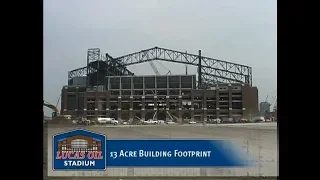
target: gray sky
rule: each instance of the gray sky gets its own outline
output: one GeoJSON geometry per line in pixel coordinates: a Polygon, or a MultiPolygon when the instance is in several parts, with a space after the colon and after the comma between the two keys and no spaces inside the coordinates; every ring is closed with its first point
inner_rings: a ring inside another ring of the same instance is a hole
{"type": "MultiPolygon", "coordinates": [[[[259,101],[264,101],[268,94],[270,99],[276,94],[277,82],[277,23],[276,0],[44,0],[44,78],[44,100],[56,105],[62,86],[67,84],[67,72],[86,65],[86,53],[89,48],[99,48],[104,53],[108,52],[111,56],[116,57],[156,46],[196,54],[200,48],[203,56],[205,56],[251,66],[253,70],[253,86],[257,86],[259,90],[259,101]]],[[[129,67],[128,69],[139,75],[146,74],[154,74],[149,64],[145,63],[129,67]]],[[[173,74],[185,74],[185,65],[161,62],[165,66],[170,69],[173,74]]],[[[155,61],[155,64],[162,75],[168,71],[155,61]]],[[[189,66],[188,73],[196,74],[197,68],[189,66]]],[[[45,114],[52,113],[46,107],[45,114]]]]}

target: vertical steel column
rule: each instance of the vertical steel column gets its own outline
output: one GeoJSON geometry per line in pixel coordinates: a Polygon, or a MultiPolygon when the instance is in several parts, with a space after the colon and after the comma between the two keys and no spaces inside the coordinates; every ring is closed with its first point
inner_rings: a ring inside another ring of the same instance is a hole
{"type": "Polygon", "coordinates": [[[202,84],[202,77],[201,79],[202,75],[202,74],[201,70],[202,68],[201,61],[201,50],[199,50],[198,60],[199,58],[198,67],[198,89],[200,89],[202,84]]]}
{"type": "Polygon", "coordinates": [[[170,88],[169,83],[170,83],[169,80],[169,76],[166,76],[167,80],[167,87],[166,92],[167,90],[167,96],[168,96],[170,91],[169,88],[170,88]]]}

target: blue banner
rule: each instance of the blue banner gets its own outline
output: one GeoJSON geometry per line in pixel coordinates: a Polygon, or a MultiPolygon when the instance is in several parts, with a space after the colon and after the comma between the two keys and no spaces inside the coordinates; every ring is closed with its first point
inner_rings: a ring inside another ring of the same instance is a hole
{"type": "Polygon", "coordinates": [[[244,153],[242,153],[240,148],[235,147],[230,141],[214,140],[107,140],[106,147],[106,163],[107,167],[236,167],[249,165],[248,160],[244,157],[244,153]]]}

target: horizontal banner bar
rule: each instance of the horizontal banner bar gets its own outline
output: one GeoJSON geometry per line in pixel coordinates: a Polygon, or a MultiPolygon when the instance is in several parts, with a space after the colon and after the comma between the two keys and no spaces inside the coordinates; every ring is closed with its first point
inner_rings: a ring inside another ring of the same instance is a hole
{"type": "Polygon", "coordinates": [[[106,147],[106,163],[107,167],[111,166],[124,167],[142,167],[140,166],[149,167],[190,167],[236,167],[248,165],[247,161],[240,148],[235,147],[230,141],[212,140],[107,140],[106,147]]]}

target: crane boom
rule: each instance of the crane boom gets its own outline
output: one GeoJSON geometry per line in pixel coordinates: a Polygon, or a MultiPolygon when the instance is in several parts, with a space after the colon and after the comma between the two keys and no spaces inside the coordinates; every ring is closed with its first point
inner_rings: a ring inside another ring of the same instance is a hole
{"type": "Polygon", "coordinates": [[[158,62],[160,65],[168,71],[166,75],[171,74],[171,70],[164,66],[162,63],[158,62]]]}
{"type": "MultiPolygon", "coordinates": [[[[160,74],[156,67],[152,61],[149,61],[149,63],[156,75],[160,75],[160,74]]],[[[168,70],[168,73],[166,74],[171,74],[171,71],[164,66],[163,64],[159,63],[161,65],[168,70]]],[[[171,119],[172,120],[174,120],[171,115],[168,111],[166,111],[169,116],[171,119]]],[[[154,114],[153,119],[155,119],[156,114],[157,116],[157,110],[154,114]]],[[[160,101],[157,97],[157,102],[159,102],[160,101]]]]}
{"type": "Polygon", "coordinates": [[[44,101],[43,100],[43,105],[53,110],[57,115],[60,114],[60,113],[57,107],[51,104],[44,101]]]}
{"type": "Polygon", "coordinates": [[[149,61],[149,63],[156,75],[160,75],[160,74],[156,67],[152,61],[149,61]]]}
{"type": "Polygon", "coordinates": [[[277,101],[276,99],[273,109],[274,112],[278,111],[277,110],[277,101]]]}

